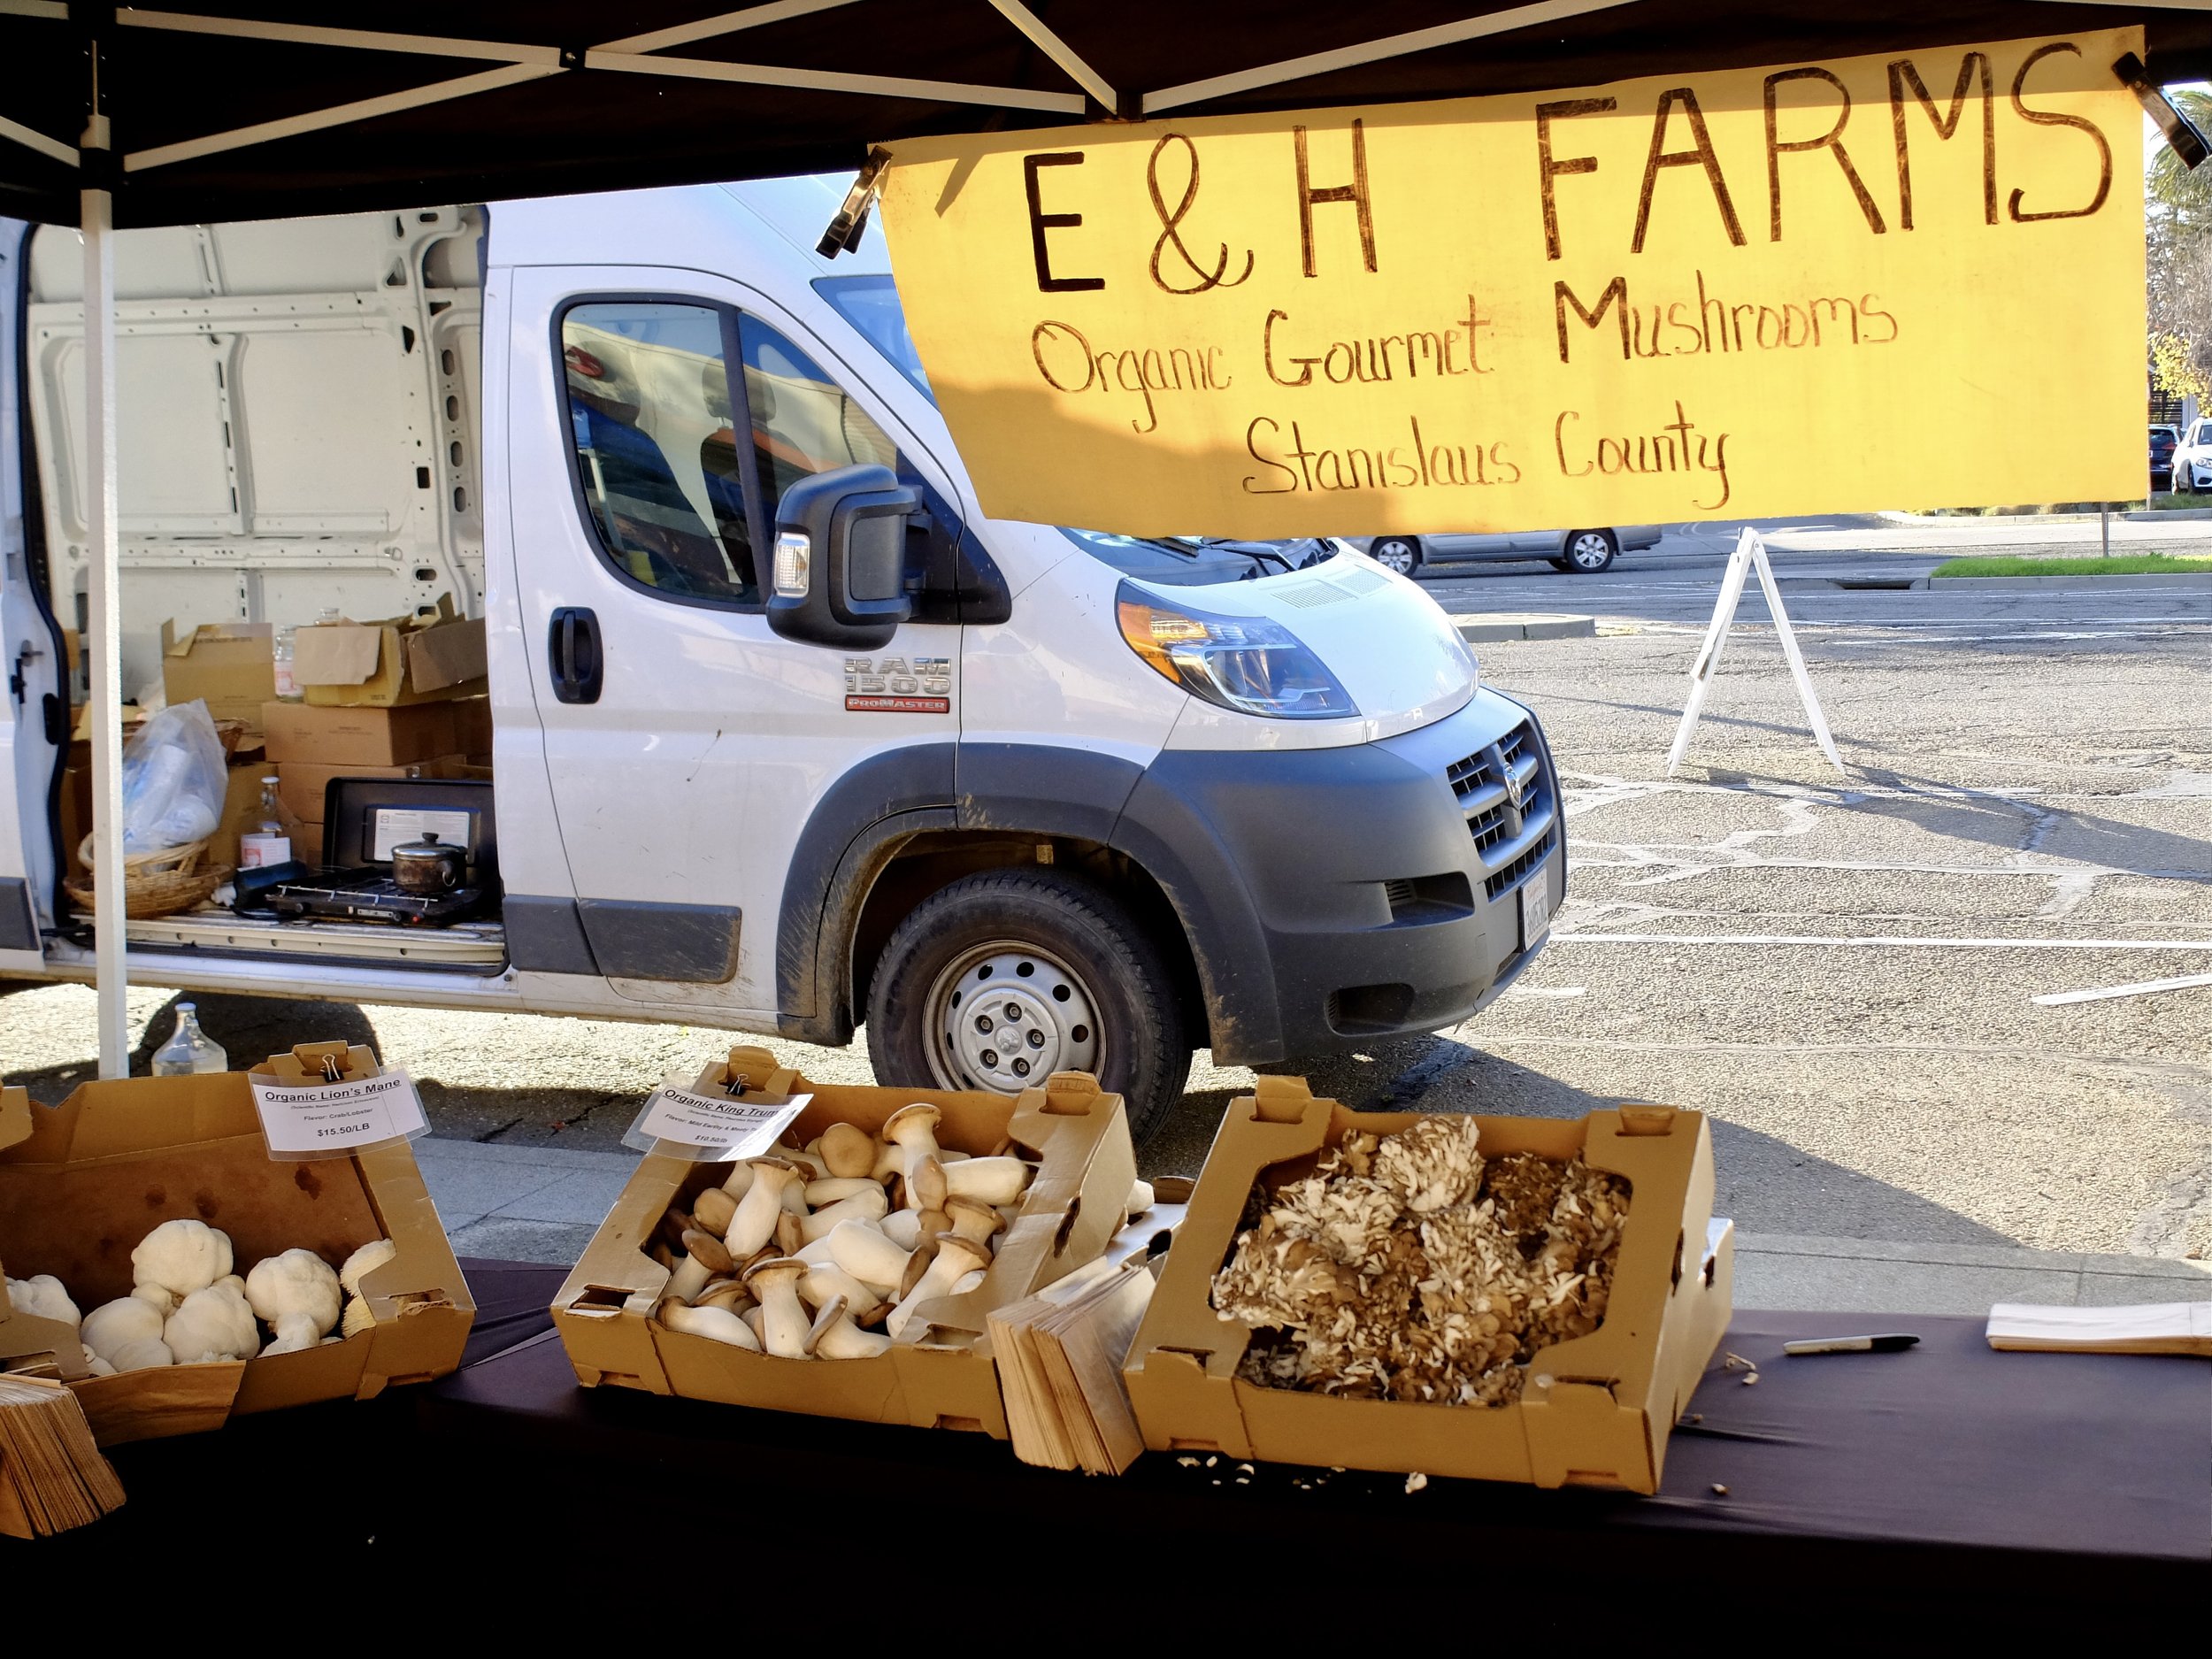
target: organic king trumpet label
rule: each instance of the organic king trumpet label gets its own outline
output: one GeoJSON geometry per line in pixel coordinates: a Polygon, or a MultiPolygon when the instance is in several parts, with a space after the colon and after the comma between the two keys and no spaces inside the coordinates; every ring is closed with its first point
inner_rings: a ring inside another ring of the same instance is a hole
{"type": "Polygon", "coordinates": [[[787,1097],[713,1095],[666,1085],[652,1093],[625,1138],[625,1144],[644,1150],[671,1153],[699,1162],[740,1161],[765,1154],[813,1097],[810,1094],[787,1097]]]}

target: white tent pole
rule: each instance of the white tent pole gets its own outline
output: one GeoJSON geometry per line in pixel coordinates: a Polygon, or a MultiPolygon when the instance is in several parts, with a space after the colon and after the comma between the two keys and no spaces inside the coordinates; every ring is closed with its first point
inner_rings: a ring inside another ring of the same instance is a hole
{"type": "MultiPolygon", "coordinates": [[[[127,1077],[130,1054],[121,833],[119,558],[115,410],[115,297],[111,193],[103,188],[86,188],[81,194],[86,388],[86,518],[89,549],[89,689],[96,910],[96,969],[100,1076],[104,1079],[127,1077]]],[[[107,119],[101,114],[95,112],[84,140],[88,151],[108,149],[107,119]]]]}

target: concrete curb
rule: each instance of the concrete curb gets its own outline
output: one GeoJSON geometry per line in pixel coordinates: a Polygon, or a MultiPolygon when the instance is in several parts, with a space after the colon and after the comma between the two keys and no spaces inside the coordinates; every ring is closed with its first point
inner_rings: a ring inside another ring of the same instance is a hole
{"type": "Polygon", "coordinates": [[[2163,587],[2212,587],[2212,571],[2189,571],[2161,574],[2072,575],[1989,577],[1930,577],[1927,584],[1932,588],[1970,588],[1987,590],[2022,590],[2051,588],[2102,588],[2117,589],[2163,587]]]}
{"type": "Polygon", "coordinates": [[[2121,516],[2128,522],[2152,523],[2169,521],[2195,521],[2212,520],[2212,508],[2199,509],[2154,510],[2138,510],[2129,511],[2121,516]]]}
{"type": "Polygon", "coordinates": [[[1594,637],[1597,630],[1594,617],[1536,613],[1506,613],[1483,616],[1454,616],[1450,618],[1462,638],[1469,642],[1594,637]]]}

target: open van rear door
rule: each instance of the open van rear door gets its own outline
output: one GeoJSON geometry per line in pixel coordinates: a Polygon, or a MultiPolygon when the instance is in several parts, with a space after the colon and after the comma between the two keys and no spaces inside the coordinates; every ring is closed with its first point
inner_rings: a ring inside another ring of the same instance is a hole
{"type": "Polygon", "coordinates": [[[68,701],[59,635],[34,578],[26,526],[19,371],[23,311],[22,262],[28,250],[26,226],[0,219],[0,654],[4,654],[4,680],[0,705],[0,973],[34,972],[43,964],[39,928],[51,926],[55,875],[48,806],[59,739],[65,738],[68,701]]]}

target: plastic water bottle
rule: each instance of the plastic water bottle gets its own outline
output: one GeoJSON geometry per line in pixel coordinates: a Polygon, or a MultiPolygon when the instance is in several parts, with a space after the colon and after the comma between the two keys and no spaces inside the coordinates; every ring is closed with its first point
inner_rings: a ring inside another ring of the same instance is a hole
{"type": "Polygon", "coordinates": [[[166,1076],[227,1071],[227,1052],[202,1030],[196,1018],[196,1005],[188,1001],[177,1003],[177,1023],[172,1037],[156,1052],[151,1064],[152,1075],[166,1076]]]}

